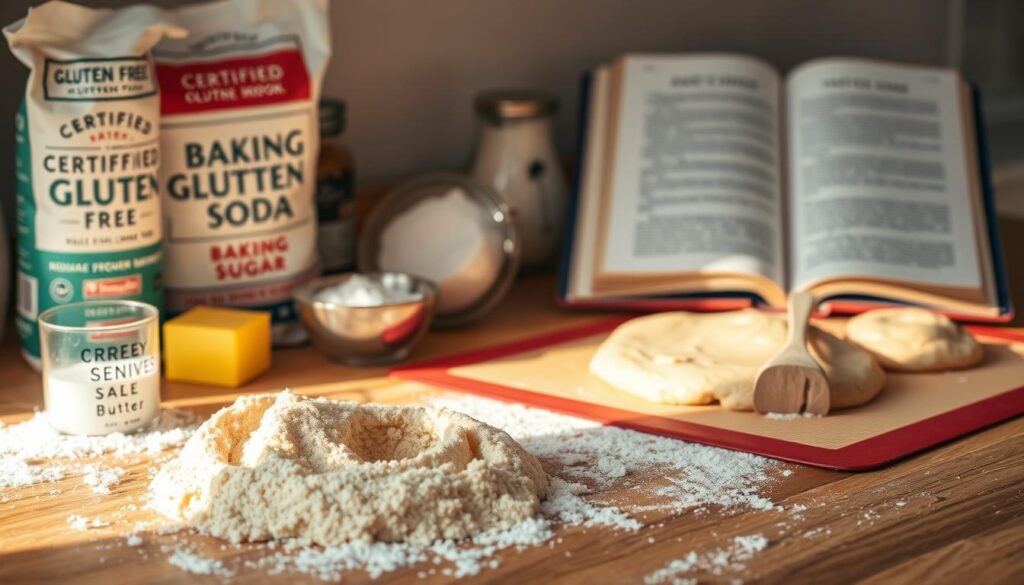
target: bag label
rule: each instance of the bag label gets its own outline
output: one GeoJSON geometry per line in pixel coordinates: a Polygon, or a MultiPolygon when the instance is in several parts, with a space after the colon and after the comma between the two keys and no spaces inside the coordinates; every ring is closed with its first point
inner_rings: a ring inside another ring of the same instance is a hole
{"type": "Polygon", "coordinates": [[[152,70],[146,57],[118,57],[116,58],[87,58],[72,60],[61,60],[46,58],[44,62],[43,83],[44,99],[48,101],[86,101],[90,102],[132,99],[156,95],[157,89],[151,74],[152,70]]]}
{"type": "Polygon", "coordinates": [[[253,107],[308,100],[311,94],[311,84],[302,53],[295,40],[296,48],[284,48],[252,56],[234,57],[216,61],[191,62],[182,64],[162,60],[156,70],[162,92],[162,111],[164,115],[253,107]]]}
{"type": "Polygon", "coordinates": [[[166,38],[153,49],[161,98],[161,151],[160,186],[164,212],[166,302],[169,313],[177,313],[199,304],[241,307],[269,312],[273,319],[273,335],[276,345],[300,342],[305,335],[298,322],[292,295],[294,288],[317,275],[317,222],[315,198],[319,144],[318,103],[330,45],[326,0],[224,0],[172,10],[176,22],[189,30],[189,38],[166,38]]]}
{"type": "Polygon", "coordinates": [[[16,120],[18,271],[18,310],[16,320],[24,351],[31,357],[39,357],[38,313],[56,305],[85,300],[121,298],[140,300],[161,308],[163,304],[161,280],[162,249],[158,173],[159,157],[159,127],[147,113],[156,114],[156,96],[124,101],[101,101],[90,108],[50,111],[34,110],[30,102],[24,102],[16,120]]]}
{"type": "Polygon", "coordinates": [[[168,286],[175,288],[227,287],[281,279],[304,271],[315,262],[314,224],[315,218],[309,162],[309,137],[312,130],[312,113],[308,110],[271,113],[254,120],[220,121],[215,128],[203,123],[164,124],[164,208],[167,219],[166,245],[169,252],[165,267],[168,286]]]}
{"type": "Polygon", "coordinates": [[[161,199],[159,193],[159,94],[150,49],[164,37],[182,38],[188,34],[153,9],[95,10],[65,2],[48,2],[32,8],[26,17],[2,29],[12,54],[31,71],[15,121],[17,327],[24,356],[35,366],[40,362],[39,314],[53,306],[93,299],[127,298],[163,308],[161,199]]]}
{"type": "Polygon", "coordinates": [[[317,258],[315,197],[318,120],[311,98],[311,84],[301,52],[286,39],[283,47],[261,45],[255,56],[248,46],[233,46],[233,55],[213,60],[195,54],[189,62],[164,61],[168,54],[160,52],[157,67],[163,109],[161,182],[165,219],[165,272],[169,310],[175,313],[200,303],[274,309],[273,318],[278,322],[294,319],[294,312],[280,309],[289,302],[294,287],[314,276],[317,258]]]}

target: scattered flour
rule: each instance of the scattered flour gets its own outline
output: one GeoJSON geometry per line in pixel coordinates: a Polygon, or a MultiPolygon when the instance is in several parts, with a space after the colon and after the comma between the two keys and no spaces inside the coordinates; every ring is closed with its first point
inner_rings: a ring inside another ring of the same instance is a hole
{"type": "Polygon", "coordinates": [[[777,462],[751,454],[725,450],[609,426],[573,417],[472,396],[452,395],[435,398],[430,404],[462,412],[509,433],[529,451],[544,461],[556,464],[560,468],[547,470],[567,479],[589,481],[598,489],[605,488],[636,472],[656,473],[666,485],[655,488],[655,495],[660,496],[660,502],[630,510],[639,512],[659,509],[676,512],[713,505],[728,508],[774,509],[776,505],[760,493],[761,486],[769,484],[770,474],[780,467],[777,462]]]}
{"type": "Polygon", "coordinates": [[[165,409],[158,424],[152,430],[130,434],[115,433],[101,436],[85,436],[65,435],[53,429],[47,422],[45,413],[38,413],[32,418],[22,423],[0,427],[0,456],[9,455],[24,460],[64,458],[82,458],[110,454],[121,456],[133,454],[155,454],[169,448],[183,444],[195,428],[195,417],[191,412],[177,409],[165,409]]]}
{"type": "MultiPolygon", "coordinates": [[[[45,413],[39,413],[25,422],[8,425],[0,424],[0,488],[18,488],[40,483],[54,483],[76,473],[83,473],[83,481],[97,493],[106,494],[120,482],[123,472],[120,468],[106,469],[94,464],[82,464],[75,460],[109,454],[119,458],[134,455],[152,455],[183,444],[195,429],[195,416],[189,411],[165,408],[159,423],[151,430],[127,435],[119,433],[102,436],[83,436],[65,435],[53,429],[47,422],[45,413]]],[[[0,500],[7,501],[5,495],[0,500]]]]}
{"type": "Polygon", "coordinates": [[[579,497],[591,491],[584,485],[579,483],[569,482],[556,477],[551,479],[551,488],[547,498],[541,505],[541,511],[546,515],[568,525],[599,526],[605,526],[623,530],[639,530],[643,525],[621,510],[612,506],[596,506],[579,497]]]}
{"type": "Polygon", "coordinates": [[[713,550],[702,555],[693,550],[680,559],[676,559],[645,577],[644,581],[646,585],[657,585],[668,583],[675,585],[681,583],[699,583],[698,579],[685,576],[689,573],[700,572],[720,576],[728,572],[736,572],[744,570],[748,561],[768,546],[768,540],[761,534],[735,537],[730,546],[713,550]]]}
{"type": "Polygon", "coordinates": [[[116,487],[120,482],[125,470],[118,468],[102,468],[96,465],[87,465],[83,470],[83,482],[92,488],[93,492],[105,495],[110,495],[112,487],[116,487]]]}
{"type": "Polygon", "coordinates": [[[44,482],[53,482],[61,480],[64,476],[64,471],[63,467],[56,465],[45,467],[36,466],[21,458],[10,455],[1,455],[0,460],[0,488],[17,488],[44,482]]]}
{"type": "Polygon", "coordinates": [[[218,559],[203,557],[188,551],[179,549],[174,551],[169,558],[168,562],[177,567],[190,573],[204,575],[232,576],[234,572],[227,569],[222,561],[218,559]]]}
{"type": "Polygon", "coordinates": [[[108,526],[111,524],[96,518],[90,519],[80,515],[73,515],[67,516],[66,521],[71,528],[83,531],[92,528],[99,528],[108,526]]]}
{"type": "Polygon", "coordinates": [[[795,413],[781,413],[771,412],[764,415],[768,420],[794,420],[802,418],[820,418],[820,415],[811,412],[795,413]]]}
{"type": "Polygon", "coordinates": [[[627,473],[627,467],[620,461],[613,457],[603,457],[598,460],[598,470],[608,476],[613,478],[624,477],[627,473]]]}
{"type": "MultiPolygon", "coordinates": [[[[558,527],[572,525],[618,531],[634,531],[644,528],[639,515],[652,510],[677,512],[717,507],[726,512],[745,509],[766,510],[779,509],[761,492],[781,470],[780,464],[763,458],[602,425],[581,419],[470,396],[453,395],[432,399],[427,406],[449,408],[504,430],[541,459],[550,476],[547,496],[537,513],[502,529],[490,530],[464,540],[444,539],[429,543],[351,542],[333,546],[315,546],[295,540],[272,541],[256,548],[262,556],[245,560],[209,558],[179,545],[166,550],[170,564],[199,575],[231,576],[243,567],[273,574],[296,572],[327,580],[339,580],[349,571],[364,571],[373,577],[422,563],[420,578],[442,575],[460,578],[499,567],[503,557],[511,551],[561,542],[554,534],[558,527]],[[649,486],[652,476],[657,481],[643,490],[643,505],[607,502],[606,490],[614,486],[649,486]]],[[[166,412],[163,422],[150,438],[146,434],[123,436],[119,439],[67,437],[51,432],[40,415],[24,424],[0,428],[0,454],[36,470],[35,459],[157,452],[183,443],[194,430],[193,420],[166,412]]],[[[719,575],[735,570],[768,544],[762,535],[736,538],[727,548],[702,554],[692,553],[648,577],[648,583],[687,582],[687,571],[701,570],[719,575]]],[[[163,526],[141,523],[124,540],[125,546],[140,547],[144,530],[179,541],[180,524],[163,526]]],[[[73,515],[67,522],[77,529],[85,530],[106,524],[98,520],[73,515]]],[[[96,469],[96,486],[104,485],[103,469],[96,469]]]]}

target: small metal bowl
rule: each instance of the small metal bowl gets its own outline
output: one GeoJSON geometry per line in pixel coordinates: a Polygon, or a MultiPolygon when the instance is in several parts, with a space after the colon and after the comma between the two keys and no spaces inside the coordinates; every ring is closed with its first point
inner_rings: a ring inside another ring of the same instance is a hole
{"type": "Polygon", "coordinates": [[[436,286],[426,280],[402,273],[359,273],[378,283],[387,290],[420,295],[419,300],[371,306],[348,306],[315,300],[317,295],[326,289],[341,285],[354,274],[343,274],[320,278],[297,287],[294,294],[301,320],[315,347],[333,360],[350,365],[364,366],[392,364],[405,359],[413,347],[427,331],[433,318],[437,291],[436,286]]]}

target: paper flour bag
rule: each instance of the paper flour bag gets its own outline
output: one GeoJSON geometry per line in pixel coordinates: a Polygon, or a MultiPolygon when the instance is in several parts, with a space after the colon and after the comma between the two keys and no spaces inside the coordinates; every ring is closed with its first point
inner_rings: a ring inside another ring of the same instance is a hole
{"type": "Polygon", "coordinates": [[[162,194],[165,224],[167,308],[171,315],[197,305],[222,305],[271,311],[276,344],[287,344],[305,339],[290,297],[295,286],[317,275],[315,190],[319,141],[317,106],[330,49],[326,0],[227,0],[168,11],[168,19],[189,31],[186,40],[165,39],[154,50],[162,100],[162,194]]]}
{"type": "Polygon", "coordinates": [[[39,342],[37,315],[49,307],[76,301],[131,298],[162,307],[161,268],[161,229],[158,173],[159,155],[159,95],[150,50],[164,35],[183,36],[182,30],[164,24],[158,10],[146,6],[117,10],[94,10],[62,2],[51,2],[31,10],[27,17],[3,29],[12,51],[30,70],[25,97],[16,118],[17,249],[16,262],[17,324],[25,357],[38,368],[39,342]]]}

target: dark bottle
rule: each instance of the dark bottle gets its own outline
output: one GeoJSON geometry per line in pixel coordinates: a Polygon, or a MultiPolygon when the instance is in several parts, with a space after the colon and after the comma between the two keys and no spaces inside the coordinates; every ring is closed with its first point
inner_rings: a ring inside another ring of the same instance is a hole
{"type": "Polygon", "coordinates": [[[341,137],[345,128],[345,104],[342,100],[325,98],[320,101],[319,109],[321,145],[318,163],[316,197],[318,224],[317,247],[323,274],[331,274],[350,270],[354,267],[356,242],[354,219],[354,160],[350,149],[341,137]]]}

